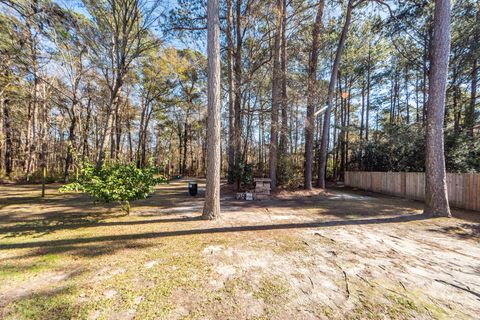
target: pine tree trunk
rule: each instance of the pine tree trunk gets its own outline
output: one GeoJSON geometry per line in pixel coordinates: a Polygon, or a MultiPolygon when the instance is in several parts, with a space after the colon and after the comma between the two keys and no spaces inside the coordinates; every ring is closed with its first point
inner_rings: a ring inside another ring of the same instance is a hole
{"type": "Polygon", "coordinates": [[[2,98],[3,110],[3,127],[5,138],[5,172],[7,177],[10,177],[12,170],[12,163],[13,165],[12,156],[13,147],[12,140],[12,131],[11,124],[9,100],[2,98]]]}
{"type": "Polygon", "coordinates": [[[315,111],[315,95],[317,83],[316,78],[319,48],[320,36],[324,6],[325,0],[320,0],[312,32],[312,45],[309,59],[307,87],[307,111],[305,127],[305,152],[304,175],[304,189],[308,190],[312,189],[312,175],[313,153],[313,147],[315,111]]]}
{"type": "Polygon", "coordinates": [[[70,117],[71,117],[71,122],[69,128],[69,132],[67,150],[66,161],[65,159],[64,181],[66,183],[68,183],[69,179],[69,171],[73,163],[73,152],[75,152],[75,140],[76,140],[75,136],[77,117],[75,113],[75,107],[76,101],[72,106],[70,117]]]}
{"type": "Polygon", "coordinates": [[[408,69],[406,68],[404,72],[405,72],[405,86],[406,104],[406,123],[409,124],[410,122],[410,115],[409,96],[409,78],[408,69]]]}
{"type": "Polygon", "coordinates": [[[365,104],[365,81],[362,82],[361,95],[361,105],[360,124],[360,134],[359,136],[361,142],[363,140],[364,122],[365,104]]]}
{"type": "Polygon", "coordinates": [[[113,159],[117,160],[119,158],[122,138],[122,119],[120,109],[120,103],[118,103],[115,112],[115,127],[114,125],[115,131],[115,148],[114,155],[113,159]]]}
{"type": "Polygon", "coordinates": [[[36,59],[33,59],[34,79],[32,98],[32,102],[29,104],[28,113],[28,127],[27,132],[26,147],[28,154],[27,158],[26,171],[26,180],[29,181],[31,172],[34,171],[36,146],[36,115],[38,107],[38,87],[39,83],[38,76],[38,64],[36,63],[36,59]]]}
{"type": "Polygon", "coordinates": [[[271,190],[275,191],[277,187],[277,179],[276,175],[277,171],[278,153],[278,112],[281,105],[281,63],[280,59],[281,49],[281,38],[282,26],[281,19],[283,0],[276,0],[276,22],[275,37],[273,51],[273,64],[272,87],[272,99],[271,122],[269,157],[269,170],[271,182],[271,190]]]}
{"type": "Polygon", "coordinates": [[[235,83],[233,79],[233,48],[232,27],[233,23],[232,0],[227,0],[227,24],[226,28],[227,46],[227,70],[228,92],[228,113],[229,124],[228,149],[228,163],[229,183],[234,183],[232,174],[235,168],[235,120],[234,101],[235,83]]]}
{"type": "Polygon", "coordinates": [[[47,142],[47,126],[48,116],[47,103],[46,86],[47,85],[43,84],[42,107],[40,111],[39,117],[41,121],[40,136],[41,143],[40,160],[40,164],[42,175],[41,181],[42,185],[41,196],[45,197],[46,184],[47,168],[47,151],[48,147],[47,142]]]}
{"type": "Polygon", "coordinates": [[[242,157],[241,148],[241,141],[243,129],[242,100],[242,87],[241,89],[242,81],[242,51],[243,41],[242,26],[241,22],[242,18],[242,11],[241,13],[242,4],[242,0],[237,0],[235,13],[236,15],[236,46],[234,64],[234,112],[235,116],[234,123],[234,136],[235,144],[234,142],[235,154],[235,188],[240,190],[240,184],[242,179],[241,174],[241,155],[242,157]]]}
{"type": "Polygon", "coordinates": [[[130,164],[134,160],[133,153],[133,143],[132,134],[131,119],[128,119],[127,122],[127,132],[128,138],[129,156],[129,160],[130,164]]]}
{"type": "Polygon", "coordinates": [[[339,135],[340,157],[339,177],[342,181],[344,177],[345,165],[345,148],[346,140],[345,142],[346,134],[345,136],[346,118],[346,100],[342,94],[346,88],[342,89],[341,84],[341,77],[339,71],[339,81],[340,103],[340,114],[341,122],[339,135]]]}
{"type": "MultiPolygon", "coordinates": [[[[338,106],[339,104],[338,98],[340,90],[340,81],[337,81],[337,89],[335,99],[335,104],[336,106],[334,110],[334,120],[333,143],[333,164],[332,177],[333,181],[337,181],[338,176],[338,172],[339,146],[339,142],[340,138],[337,132],[338,132],[339,114],[338,106]]],[[[318,168],[317,186],[321,185],[320,184],[320,176],[321,174],[320,169],[320,165],[318,168]]]]}
{"type": "Polygon", "coordinates": [[[146,102],[144,98],[142,98],[141,101],[142,110],[140,118],[139,128],[138,135],[138,141],[136,153],[136,157],[137,167],[139,168],[143,167],[143,164],[141,158],[141,154],[143,145],[143,139],[144,133],[143,135],[145,125],[145,121],[147,109],[146,102]]]}
{"type": "Polygon", "coordinates": [[[104,126],[101,133],[99,141],[97,162],[95,167],[98,169],[102,167],[105,157],[105,144],[107,140],[107,136],[110,132],[111,148],[111,153],[115,147],[115,141],[113,135],[113,125],[115,120],[114,117],[114,110],[116,110],[119,100],[117,95],[121,88],[122,84],[122,80],[117,80],[114,86],[110,91],[110,97],[106,112],[104,126]]]}
{"type": "Polygon", "coordinates": [[[85,125],[81,124],[82,136],[82,154],[81,158],[83,162],[88,155],[89,151],[88,143],[89,133],[90,124],[91,112],[91,99],[89,96],[88,99],[86,109],[86,115],[85,117],[84,124],[85,125]]]}
{"type": "Polygon", "coordinates": [[[188,125],[189,112],[187,112],[186,115],[184,124],[183,143],[183,154],[182,165],[182,169],[181,169],[183,174],[186,174],[187,170],[186,166],[187,162],[187,152],[188,134],[189,132],[188,131],[189,123],[188,125]]]}
{"type": "Polygon", "coordinates": [[[300,104],[296,103],[295,110],[295,128],[294,137],[293,152],[295,155],[296,156],[295,159],[297,159],[298,146],[299,134],[299,105],[300,104]]]}
{"type": "Polygon", "coordinates": [[[220,30],[219,7],[219,0],[208,0],[207,10],[208,38],[207,53],[208,51],[208,119],[207,134],[208,138],[207,145],[207,175],[205,199],[202,218],[211,220],[218,218],[220,214],[220,168],[221,164],[220,153],[221,155],[220,144],[221,140],[220,133],[221,128],[220,117],[220,109],[221,105],[220,96],[221,91],[220,80],[220,30]]]}
{"type": "Polygon", "coordinates": [[[253,118],[251,110],[251,92],[249,92],[247,101],[246,102],[247,105],[246,110],[246,134],[244,143],[243,148],[242,160],[244,163],[248,163],[248,153],[249,143],[251,135],[252,129],[252,124],[253,118]]]}
{"type": "Polygon", "coordinates": [[[371,52],[370,43],[369,46],[367,72],[367,80],[366,95],[367,93],[366,100],[366,109],[365,128],[365,140],[368,141],[369,139],[369,122],[370,102],[371,81],[371,52]]]}
{"type": "Polygon", "coordinates": [[[337,49],[334,62],[333,64],[331,76],[329,84],[327,100],[327,108],[324,117],[324,121],[320,151],[319,168],[319,187],[325,188],[326,167],[327,165],[328,149],[330,129],[330,120],[333,96],[335,92],[335,88],[338,71],[344,47],[349,27],[351,20],[351,16],[353,8],[352,0],[350,0],[347,6],[346,17],[337,49]]]}
{"type": "Polygon", "coordinates": [[[426,143],[425,198],[425,205],[424,214],[431,216],[451,216],[448,200],[446,180],[446,174],[444,152],[444,135],[443,131],[446,89],[447,78],[450,47],[450,37],[451,5],[450,0],[435,0],[434,23],[434,30],[431,54],[431,66],[429,78],[429,95],[427,109],[426,143]]]}
{"type": "MultiPolygon", "coordinates": [[[[105,157],[105,144],[107,140],[107,135],[109,134],[109,130],[112,116],[111,107],[112,106],[109,106],[105,116],[106,118],[105,120],[104,127],[100,136],[97,150],[98,154],[96,165],[96,168],[99,169],[102,167],[105,157]]],[[[112,104],[113,102],[109,103],[112,104]]]]}
{"type": "Polygon", "coordinates": [[[345,168],[343,173],[342,180],[344,180],[345,176],[345,172],[349,170],[349,147],[350,135],[349,137],[350,131],[350,120],[351,100],[351,90],[352,84],[350,83],[348,91],[348,96],[346,106],[346,129],[345,150],[345,168]]]}
{"type": "Polygon", "coordinates": [[[477,59],[474,59],[472,67],[471,78],[471,87],[470,102],[467,111],[465,115],[465,126],[467,130],[467,134],[471,137],[473,137],[473,128],[475,124],[475,110],[477,93],[476,88],[477,90],[478,68],[477,63],[477,59]]]}
{"type": "Polygon", "coordinates": [[[427,97],[427,80],[429,71],[428,66],[428,51],[429,47],[428,42],[428,33],[425,37],[424,45],[423,50],[424,52],[423,57],[422,72],[423,70],[422,89],[422,106],[423,104],[422,113],[422,123],[425,124],[426,119],[427,97]]]}
{"type": "Polygon", "coordinates": [[[279,149],[280,157],[285,157],[287,150],[288,137],[287,133],[289,129],[288,127],[287,104],[287,59],[286,28],[287,24],[286,5],[286,0],[282,0],[282,22],[281,45],[281,80],[282,84],[281,95],[281,127],[280,134],[279,149]]]}

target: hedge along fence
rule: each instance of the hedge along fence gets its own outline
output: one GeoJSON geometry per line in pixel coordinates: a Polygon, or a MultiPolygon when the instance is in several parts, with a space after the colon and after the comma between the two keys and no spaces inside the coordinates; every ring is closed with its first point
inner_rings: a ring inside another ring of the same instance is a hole
{"type": "MultiPolygon", "coordinates": [[[[356,172],[350,171],[345,173],[345,185],[365,190],[396,196],[417,200],[424,200],[425,192],[425,174],[422,172],[356,172]]],[[[453,207],[466,209],[480,211],[480,173],[447,173],[447,183],[449,203],[453,207]]]]}

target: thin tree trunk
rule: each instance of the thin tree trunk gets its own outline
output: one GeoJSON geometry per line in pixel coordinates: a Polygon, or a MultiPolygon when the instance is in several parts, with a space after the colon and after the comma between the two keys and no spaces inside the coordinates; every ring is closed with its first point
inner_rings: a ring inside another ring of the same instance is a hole
{"type": "Polygon", "coordinates": [[[234,50],[232,30],[233,21],[232,0],[227,0],[227,28],[226,32],[227,40],[227,70],[228,92],[228,117],[229,121],[228,152],[228,171],[229,183],[234,183],[233,175],[235,168],[235,116],[234,103],[235,83],[233,77],[233,50],[234,50]]]}
{"type": "Polygon", "coordinates": [[[147,164],[147,136],[149,123],[153,113],[153,109],[151,107],[147,112],[142,133],[142,137],[141,141],[142,141],[140,157],[140,161],[141,167],[145,167],[147,164]]]}
{"type": "Polygon", "coordinates": [[[208,139],[207,144],[208,148],[207,153],[207,174],[205,200],[202,218],[211,220],[220,216],[220,168],[221,164],[220,160],[221,152],[220,146],[221,140],[221,130],[220,111],[221,105],[220,96],[221,92],[220,79],[220,30],[219,7],[219,0],[208,0],[207,10],[208,32],[208,42],[207,46],[208,58],[208,120],[207,133],[208,139]]]}
{"type": "Polygon", "coordinates": [[[65,162],[64,181],[66,183],[68,183],[69,179],[69,171],[73,163],[73,153],[75,150],[75,133],[77,121],[77,117],[75,111],[76,100],[74,97],[74,101],[71,108],[70,115],[70,121],[68,141],[67,149],[67,153],[65,162]]]}
{"type": "Polygon", "coordinates": [[[236,43],[234,71],[235,77],[234,88],[235,92],[234,99],[234,111],[235,117],[234,121],[235,157],[235,187],[237,190],[240,188],[242,167],[241,169],[241,140],[243,128],[242,123],[243,119],[241,103],[242,93],[241,89],[242,75],[242,49],[243,43],[242,26],[241,22],[242,16],[241,10],[242,4],[242,0],[237,0],[236,7],[236,43]]]}
{"type": "Polygon", "coordinates": [[[393,80],[391,80],[390,91],[390,99],[389,118],[389,123],[392,124],[393,124],[394,113],[395,97],[394,92],[394,88],[395,84],[393,80]]]}
{"type": "Polygon", "coordinates": [[[264,151],[265,139],[265,117],[264,115],[263,102],[260,106],[259,120],[260,130],[259,134],[260,136],[259,157],[259,170],[263,178],[265,171],[265,165],[264,167],[265,161],[264,151]]]}
{"type": "MultiPolygon", "coordinates": [[[[338,98],[339,94],[340,91],[341,93],[340,85],[340,81],[337,81],[337,88],[335,97],[335,101],[334,118],[333,144],[333,169],[332,171],[333,179],[336,183],[338,176],[338,170],[339,146],[339,142],[340,138],[337,132],[338,132],[338,128],[339,116],[338,114],[339,110],[338,106],[339,104],[338,98]]],[[[318,166],[318,173],[317,182],[318,184],[320,180],[319,178],[321,173],[320,170],[320,166],[318,166]]]]}
{"type": "Polygon", "coordinates": [[[367,93],[366,100],[366,107],[365,126],[365,140],[368,141],[369,139],[369,122],[370,102],[371,81],[371,51],[370,42],[369,45],[368,57],[367,74],[367,80],[366,95],[367,93]]]}
{"type": "Polygon", "coordinates": [[[427,109],[426,144],[425,197],[425,205],[424,214],[431,216],[451,216],[448,200],[444,151],[444,138],[443,133],[445,101],[449,54],[450,50],[450,35],[451,7],[450,0],[435,0],[434,23],[434,29],[431,56],[431,68],[429,78],[429,95],[427,109]]]}
{"type": "Polygon", "coordinates": [[[350,141],[349,137],[350,129],[349,131],[350,125],[350,120],[351,100],[351,86],[352,88],[351,82],[348,90],[348,94],[346,106],[346,129],[345,150],[345,164],[344,168],[345,170],[343,173],[343,180],[345,177],[345,171],[349,171],[349,141],[350,141]]]}
{"type": "Polygon", "coordinates": [[[107,136],[110,130],[110,138],[112,143],[114,143],[113,137],[111,135],[111,129],[114,120],[112,116],[114,109],[118,103],[118,91],[120,90],[121,84],[117,83],[110,93],[110,97],[108,106],[106,112],[106,117],[104,127],[100,136],[98,150],[98,156],[96,166],[97,170],[102,167],[105,156],[105,144],[107,140],[107,136]]]}
{"type": "Polygon", "coordinates": [[[4,161],[5,165],[5,172],[7,177],[10,177],[12,170],[12,163],[13,165],[12,156],[13,147],[12,140],[12,133],[11,124],[10,111],[9,100],[2,98],[3,110],[3,127],[5,138],[5,157],[4,161]]]}
{"type": "Polygon", "coordinates": [[[320,0],[312,32],[312,45],[309,59],[307,87],[307,111],[305,127],[305,152],[304,175],[304,189],[308,190],[312,189],[312,176],[313,154],[313,147],[315,112],[315,95],[317,83],[316,78],[318,59],[320,37],[320,33],[322,28],[322,20],[325,0],[320,0]]]}
{"type": "Polygon", "coordinates": [[[127,131],[128,137],[129,155],[129,162],[132,163],[134,158],[133,157],[133,149],[132,132],[131,123],[131,119],[128,119],[127,122],[127,127],[128,133],[127,131]]]}
{"type": "Polygon", "coordinates": [[[471,137],[473,137],[473,130],[475,123],[475,111],[477,91],[478,69],[477,62],[476,58],[473,62],[471,76],[471,87],[470,102],[467,111],[465,115],[465,126],[467,130],[467,134],[471,137]]]}
{"type": "Polygon", "coordinates": [[[343,92],[345,92],[346,88],[342,89],[341,84],[341,75],[339,71],[339,78],[340,106],[340,116],[341,120],[340,131],[339,135],[340,135],[339,143],[340,147],[340,161],[339,176],[342,181],[344,177],[345,165],[345,142],[346,144],[345,138],[346,116],[346,100],[343,96],[343,92]]]}
{"type": "Polygon", "coordinates": [[[183,142],[183,151],[182,170],[182,171],[184,175],[186,171],[187,153],[187,148],[188,136],[188,132],[189,122],[188,124],[189,113],[187,112],[185,119],[184,125],[183,142]]]}
{"type": "Polygon", "coordinates": [[[402,119],[402,115],[400,103],[400,90],[401,84],[400,86],[401,80],[401,70],[397,70],[396,75],[396,79],[395,96],[396,108],[397,112],[396,113],[397,119],[397,123],[400,123],[402,119]]]}
{"type": "Polygon", "coordinates": [[[113,159],[117,160],[119,158],[120,150],[122,143],[122,120],[120,110],[120,102],[118,102],[115,111],[115,124],[114,129],[115,129],[114,133],[115,143],[115,147],[113,159]]]}
{"type": "Polygon", "coordinates": [[[453,85],[453,100],[452,105],[453,103],[454,121],[454,131],[455,135],[457,135],[461,132],[460,124],[461,108],[458,107],[459,88],[457,84],[453,85]]]}
{"type": "Polygon", "coordinates": [[[299,105],[300,104],[296,103],[295,108],[295,124],[294,141],[294,145],[293,147],[294,153],[296,156],[297,159],[298,148],[299,132],[299,105]]]}
{"type": "Polygon", "coordinates": [[[87,114],[86,116],[84,129],[83,136],[82,158],[82,161],[84,161],[86,156],[87,158],[89,154],[89,151],[88,140],[90,128],[91,108],[91,99],[89,96],[87,104],[87,114]]]}
{"type": "Polygon", "coordinates": [[[251,92],[249,92],[247,101],[246,102],[247,106],[246,115],[246,135],[243,148],[243,152],[242,159],[244,163],[248,163],[248,150],[250,137],[252,129],[252,123],[253,119],[251,111],[251,92]]]}
{"type": "Polygon", "coordinates": [[[427,36],[424,44],[423,65],[422,72],[423,70],[422,91],[422,100],[423,104],[422,113],[422,123],[425,124],[426,117],[427,99],[427,87],[428,67],[428,38],[427,36]]]}
{"type": "Polygon", "coordinates": [[[276,0],[276,22],[275,37],[273,51],[273,64],[272,87],[272,98],[271,119],[271,123],[269,157],[269,170],[271,182],[271,190],[275,191],[277,187],[277,179],[276,175],[277,171],[278,153],[278,115],[279,107],[281,107],[281,63],[280,58],[281,52],[281,40],[282,26],[281,19],[283,3],[283,0],[276,0]]]}
{"type": "Polygon", "coordinates": [[[42,123],[41,124],[40,134],[41,138],[40,166],[42,171],[42,176],[41,180],[42,186],[41,196],[45,198],[45,193],[46,187],[45,189],[47,170],[47,147],[48,149],[47,140],[47,128],[48,114],[46,102],[47,97],[46,94],[46,86],[47,85],[43,84],[42,109],[41,107],[39,118],[41,118],[42,123]]]}
{"type": "Polygon", "coordinates": [[[349,0],[347,7],[345,23],[344,24],[337,49],[329,84],[327,102],[327,108],[324,117],[324,121],[320,151],[319,167],[319,187],[325,188],[325,181],[328,151],[330,128],[330,118],[332,107],[332,102],[340,63],[349,27],[351,20],[351,16],[353,8],[352,0],[349,0]]]}
{"type": "Polygon", "coordinates": [[[138,142],[136,154],[137,166],[139,168],[143,167],[143,165],[141,157],[142,148],[144,144],[143,143],[144,131],[146,114],[146,110],[147,106],[146,105],[146,101],[144,97],[142,97],[141,102],[142,107],[142,111],[140,117],[139,129],[138,136],[138,142]]]}
{"type": "Polygon", "coordinates": [[[362,82],[361,95],[361,106],[360,125],[360,138],[361,142],[363,140],[364,124],[365,103],[365,81],[362,82]]]}
{"type": "Polygon", "coordinates": [[[419,109],[420,111],[419,93],[419,81],[418,68],[416,71],[416,83],[415,87],[416,87],[415,93],[416,97],[416,122],[419,123],[420,121],[420,114],[419,109]]]}
{"type": "Polygon", "coordinates": [[[408,70],[409,69],[405,68],[405,86],[406,104],[406,123],[409,124],[410,122],[410,114],[409,97],[409,86],[408,81],[409,83],[409,77],[408,70]]]}
{"type": "Polygon", "coordinates": [[[289,130],[288,126],[287,105],[287,56],[286,31],[287,20],[286,9],[286,0],[282,0],[282,22],[281,45],[281,80],[282,84],[281,101],[281,127],[280,134],[279,149],[280,157],[284,157],[287,151],[287,147],[288,139],[287,131],[289,130]]]}
{"type": "MultiPolygon", "coordinates": [[[[458,107],[458,100],[460,93],[459,86],[457,82],[458,80],[458,73],[457,68],[453,68],[452,75],[451,85],[452,97],[452,107],[453,111],[454,127],[454,134],[457,135],[460,133],[460,122],[461,108],[458,107]]],[[[448,109],[446,108],[445,118],[448,119],[448,115],[447,112],[448,109]]],[[[448,88],[447,91],[448,93],[448,88]]]]}
{"type": "Polygon", "coordinates": [[[28,115],[28,123],[26,147],[28,152],[26,170],[26,180],[29,181],[31,172],[35,170],[33,169],[35,161],[36,141],[36,115],[38,107],[38,67],[35,59],[33,64],[34,72],[33,98],[33,101],[29,104],[28,115]]]}

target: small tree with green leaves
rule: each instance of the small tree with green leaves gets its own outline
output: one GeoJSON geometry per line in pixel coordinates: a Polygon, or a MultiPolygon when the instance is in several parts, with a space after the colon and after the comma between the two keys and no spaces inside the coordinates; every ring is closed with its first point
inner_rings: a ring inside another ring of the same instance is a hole
{"type": "Polygon", "coordinates": [[[168,182],[164,177],[154,177],[155,168],[138,168],[133,165],[126,165],[117,163],[105,165],[98,169],[91,163],[83,165],[79,179],[75,182],[65,185],[60,188],[60,192],[77,191],[85,192],[96,199],[96,201],[109,202],[117,201],[121,206],[123,211],[129,214],[130,210],[130,202],[136,200],[145,198],[154,191],[155,185],[168,182]]]}

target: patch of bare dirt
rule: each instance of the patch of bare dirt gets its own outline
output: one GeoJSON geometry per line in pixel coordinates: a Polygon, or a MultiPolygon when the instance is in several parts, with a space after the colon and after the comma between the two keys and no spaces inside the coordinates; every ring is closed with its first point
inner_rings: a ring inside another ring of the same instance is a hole
{"type": "Polygon", "coordinates": [[[66,281],[79,275],[84,271],[79,267],[74,268],[67,271],[46,272],[37,276],[31,277],[14,286],[1,286],[0,299],[0,308],[6,306],[9,302],[21,299],[29,296],[33,294],[37,294],[42,292],[51,290],[54,286],[58,291],[67,287],[66,281]]]}
{"type": "Polygon", "coordinates": [[[328,195],[330,194],[327,190],[323,189],[315,188],[316,189],[308,190],[301,189],[291,190],[281,190],[274,194],[274,198],[283,200],[290,199],[297,199],[309,197],[322,196],[328,195]]]}
{"type": "MultiPolygon", "coordinates": [[[[261,279],[265,277],[279,279],[288,283],[289,301],[274,308],[275,312],[267,313],[267,318],[282,319],[291,316],[304,319],[335,318],[439,319],[444,318],[475,319],[480,309],[480,250],[477,233],[479,217],[472,213],[456,212],[462,219],[440,219],[426,220],[420,215],[421,204],[400,199],[356,192],[352,193],[334,190],[330,192],[301,193],[282,191],[281,196],[258,205],[245,205],[248,209],[239,207],[237,203],[227,207],[224,219],[233,225],[253,224],[250,236],[242,242],[232,245],[207,247],[203,253],[217,275],[210,283],[212,290],[219,290],[233,281],[248,283],[246,292],[257,292],[261,286],[261,279]],[[277,233],[274,241],[253,226],[268,225],[277,233]],[[307,202],[310,196],[318,197],[315,203],[307,202]],[[465,219],[475,222],[465,224],[465,219]]],[[[244,304],[253,304],[252,295],[246,295],[244,304]]]]}

